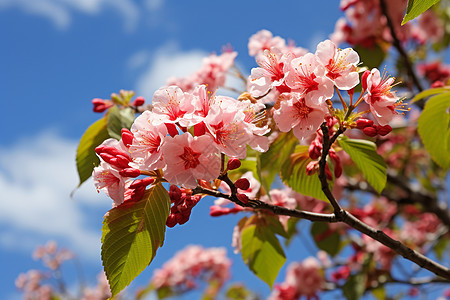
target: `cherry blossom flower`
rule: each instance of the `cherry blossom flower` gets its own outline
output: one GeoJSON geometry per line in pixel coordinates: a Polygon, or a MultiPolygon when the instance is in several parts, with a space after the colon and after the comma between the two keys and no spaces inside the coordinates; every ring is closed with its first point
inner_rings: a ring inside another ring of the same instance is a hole
{"type": "Polygon", "coordinates": [[[101,190],[114,201],[114,206],[118,206],[124,201],[125,185],[125,180],[121,175],[120,177],[119,171],[114,168],[109,164],[102,161],[99,166],[95,167],[92,174],[94,184],[98,191],[101,190]]]}
{"type": "Polygon", "coordinates": [[[218,177],[220,172],[220,159],[218,151],[209,135],[205,135],[198,137],[193,137],[189,132],[184,134],[166,138],[166,141],[162,148],[167,166],[164,170],[164,177],[172,184],[181,185],[187,188],[195,188],[197,185],[197,179],[202,179],[209,181],[218,177]]]}
{"type": "Polygon", "coordinates": [[[203,248],[199,246],[191,245],[180,251],[170,260],[163,265],[161,269],[156,269],[151,280],[153,286],[157,289],[168,287],[175,293],[179,293],[188,291],[197,287],[196,281],[201,279],[207,282],[213,282],[218,285],[215,290],[210,292],[217,292],[230,276],[230,270],[231,262],[226,256],[226,250],[223,248],[203,248]]]}
{"type": "Polygon", "coordinates": [[[394,92],[391,91],[395,78],[385,76],[381,76],[378,69],[374,68],[370,72],[367,77],[363,76],[363,87],[366,87],[367,93],[364,97],[365,102],[369,104],[371,111],[377,122],[381,125],[387,125],[392,119],[396,113],[395,110],[396,106],[401,105],[401,102],[394,92]]]}
{"type": "Polygon", "coordinates": [[[278,36],[274,37],[270,31],[266,30],[260,30],[255,34],[250,37],[248,45],[249,53],[250,56],[258,56],[266,51],[264,50],[269,50],[273,47],[280,49],[284,48],[286,43],[284,39],[278,36]]]}
{"type": "Polygon", "coordinates": [[[206,85],[209,91],[214,91],[218,88],[224,86],[226,79],[227,72],[234,63],[237,53],[238,52],[232,51],[230,52],[225,52],[219,55],[212,54],[209,56],[203,59],[203,65],[201,69],[196,72],[196,79],[198,83],[206,85]]]}
{"type": "Polygon", "coordinates": [[[332,97],[334,93],[334,88],[333,81],[325,75],[327,70],[319,63],[317,56],[311,53],[309,53],[301,57],[293,59],[290,64],[288,73],[285,80],[286,84],[295,92],[301,93],[304,98],[309,101],[310,99],[314,104],[319,104],[332,97]]]}
{"type": "Polygon", "coordinates": [[[131,128],[131,131],[134,136],[133,141],[129,149],[130,156],[133,161],[131,165],[136,168],[142,170],[154,170],[159,168],[163,168],[165,164],[163,160],[161,149],[168,132],[165,124],[155,124],[151,121],[155,118],[155,114],[149,111],[144,111],[141,115],[136,118],[131,128]]]}
{"type": "Polygon", "coordinates": [[[292,93],[291,96],[292,98],[288,100],[282,101],[279,109],[273,111],[273,117],[279,129],[284,132],[288,132],[292,129],[295,136],[301,140],[315,133],[323,121],[328,110],[325,103],[317,104],[302,97],[302,94],[292,93]]]}
{"type": "Polygon", "coordinates": [[[231,107],[227,110],[216,105],[211,107],[210,111],[204,122],[210,134],[212,135],[214,144],[221,152],[229,156],[243,159],[246,155],[246,145],[250,142],[253,135],[247,131],[247,125],[244,121],[244,116],[243,112],[239,111],[236,106],[231,107]]]}
{"type": "Polygon", "coordinates": [[[175,123],[180,122],[181,126],[186,126],[185,121],[183,118],[186,113],[190,113],[193,111],[193,107],[191,103],[187,100],[183,91],[179,87],[175,86],[170,86],[161,88],[156,91],[153,96],[153,112],[159,116],[159,120],[156,116],[152,122],[156,125],[162,123],[175,123]]]}
{"type": "Polygon", "coordinates": [[[291,300],[298,299],[304,295],[307,299],[319,299],[317,293],[322,290],[325,281],[321,267],[316,258],[312,257],[307,257],[302,263],[294,262],[289,265],[286,274],[286,279],[282,284],[275,287],[274,291],[269,298],[271,300],[291,300]]]}
{"type": "Polygon", "coordinates": [[[359,55],[351,48],[347,48],[342,50],[337,48],[335,44],[329,40],[327,40],[318,44],[317,49],[315,54],[320,62],[326,69],[326,76],[331,79],[338,89],[348,90],[356,86],[359,82],[359,75],[356,68],[359,62],[359,55]]]}
{"type": "Polygon", "coordinates": [[[266,95],[270,89],[276,89],[277,93],[290,92],[291,89],[284,83],[285,77],[285,70],[290,61],[294,57],[291,55],[283,55],[278,48],[272,48],[269,50],[264,50],[263,54],[257,60],[259,67],[252,69],[249,82],[249,91],[252,96],[256,98],[266,95]]]}

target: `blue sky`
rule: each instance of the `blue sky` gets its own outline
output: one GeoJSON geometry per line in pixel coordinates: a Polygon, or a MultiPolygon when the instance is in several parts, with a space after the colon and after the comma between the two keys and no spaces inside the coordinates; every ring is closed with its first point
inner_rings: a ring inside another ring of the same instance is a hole
{"type": "MultiPolygon", "coordinates": [[[[91,282],[102,268],[99,254],[102,216],[111,206],[111,200],[96,192],[91,181],[84,184],[72,199],[68,196],[78,182],[74,160],[77,143],[86,128],[101,116],[92,112],[91,98],[105,98],[121,89],[132,89],[150,101],[152,93],[172,75],[187,75],[200,67],[202,58],[210,52],[219,52],[224,45],[231,44],[239,54],[237,62],[247,74],[256,64],[247,51],[248,38],[259,30],[268,29],[276,35],[295,40],[297,45],[314,50],[317,43],[326,38],[333,31],[335,22],[341,14],[337,1],[224,1],[102,0],[0,0],[0,128],[0,255],[2,263],[0,299],[15,299],[19,296],[15,290],[14,281],[18,274],[32,268],[39,268],[40,264],[32,260],[31,254],[35,246],[52,239],[78,253],[87,280],[91,282]]],[[[248,281],[251,287],[266,296],[269,292],[268,287],[252,275],[243,264],[239,256],[234,255],[230,246],[232,229],[241,216],[214,218],[208,216],[211,199],[204,199],[194,210],[190,221],[185,225],[168,230],[165,244],[150,267],[136,281],[143,285],[151,276],[153,270],[189,243],[227,247],[229,256],[233,259],[233,281],[248,281]]],[[[304,244],[307,237],[297,238],[288,252],[289,261],[300,260],[309,255],[304,244]]],[[[277,280],[284,280],[284,268],[277,280]]]]}

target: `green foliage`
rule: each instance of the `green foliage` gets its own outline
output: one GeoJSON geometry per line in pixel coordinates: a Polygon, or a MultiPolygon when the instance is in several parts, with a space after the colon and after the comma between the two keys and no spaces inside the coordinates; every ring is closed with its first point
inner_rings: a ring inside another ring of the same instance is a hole
{"type": "Polygon", "coordinates": [[[369,184],[379,193],[384,189],[387,180],[386,165],[382,157],[378,155],[376,145],[371,141],[355,139],[350,139],[343,135],[339,140],[339,144],[345,152],[347,152],[353,161],[362,172],[369,184]]]}
{"type": "Polygon", "coordinates": [[[450,100],[450,92],[446,92],[432,97],[428,100],[418,120],[418,131],[421,138],[426,149],[430,154],[432,159],[441,167],[447,170],[450,166],[450,131],[449,126],[450,118],[449,114],[450,100]]]}
{"type": "Polygon", "coordinates": [[[282,165],[289,157],[295,148],[298,143],[298,139],[293,135],[292,131],[286,133],[280,133],[270,146],[268,151],[260,155],[262,180],[264,181],[264,187],[270,188],[271,185],[276,176],[279,172],[282,165]]]}
{"type": "Polygon", "coordinates": [[[236,300],[249,299],[249,298],[252,294],[244,285],[240,284],[234,284],[230,286],[229,286],[225,294],[226,298],[227,299],[232,300],[236,300]]]}
{"type": "Polygon", "coordinates": [[[434,95],[439,94],[446,92],[450,92],[450,89],[448,88],[443,87],[441,88],[434,88],[428,89],[417,94],[410,102],[410,103],[414,103],[420,100],[434,95]]]}
{"type": "Polygon", "coordinates": [[[379,67],[386,57],[386,53],[382,48],[380,45],[376,44],[371,48],[369,48],[358,45],[355,46],[354,49],[359,55],[360,56],[360,60],[363,64],[365,66],[369,68],[370,69],[379,67]]]}
{"type": "Polygon", "coordinates": [[[135,119],[135,114],[133,109],[128,107],[120,110],[118,106],[114,106],[109,109],[107,116],[107,128],[109,136],[120,141],[121,137],[121,132],[122,128],[130,129],[135,119]]]}
{"type": "Polygon", "coordinates": [[[331,256],[335,256],[340,251],[341,247],[341,241],[339,233],[330,229],[330,224],[322,222],[316,222],[311,224],[311,233],[318,248],[326,252],[331,256]]]}
{"type": "MultiPolygon", "coordinates": [[[[280,174],[282,181],[287,185],[297,192],[307,196],[310,196],[327,202],[327,199],[321,188],[321,183],[316,173],[310,176],[306,174],[306,167],[311,160],[308,153],[308,146],[300,146],[300,145],[295,148],[295,152],[283,163],[280,174]]],[[[329,182],[331,188],[332,182],[329,182]]]]}
{"type": "Polygon", "coordinates": [[[366,283],[367,277],[363,272],[353,275],[349,276],[346,282],[343,287],[343,292],[346,299],[351,300],[356,300],[358,299],[364,294],[365,290],[366,283]]]}
{"type": "Polygon", "coordinates": [[[139,274],[148,266],[154,257],[158,248],[162,246],[164,240],[167,216],[169,215],[170,199],[168,193],[161,183],[159,183],[147,190],[142,199],[138,201],[127,201],[112,209],[105,215],[102,230],[102,248],[101,253],[104,269],[111,288],[112,297],[116,295],[128,285],[139,274]]]}
{"type": "Polygon", "coordinates": [[[405,15],[402,21],[401,25],[403,25],[417,17],[428,9],[432,6],[438,3],[441,0],[409,0],[405,15]]]}
{"type": "Polygon", "coordinates": [[[102,142],[110,137],[107,130],[107,123],[105,118],[102,118],[91,125],[86,131],[83,135],[81,139],[77,149],[76,160],[77,170],[79,175],[80,181],[79,186],[90,177],[95,166],[97,166],[100,162],[100,161],[95,152],[95,148],[102,143],[102,142]]]}
{"type": "Polygon", "coordinates": [[[253,216],[248,219],[241,220],[240,224],[243,226],[241,238],[242,247],[241,251],[243,260],[249,267],[252,272],[258,277],[272,287],[275,280],[281,268],[286,260],[285,254],[272,226],[263,219],[256,216],[253,216]]]}

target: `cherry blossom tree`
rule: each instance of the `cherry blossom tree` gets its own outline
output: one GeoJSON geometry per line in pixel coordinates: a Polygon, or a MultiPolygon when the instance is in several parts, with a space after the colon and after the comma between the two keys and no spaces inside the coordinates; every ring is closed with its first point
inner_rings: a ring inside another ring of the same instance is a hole
{"type": "MultiPolygon", "coordinates": [[[[81,139],[77,154],[77,165],[81,184],[92,175],[96,188],[113,199],[113,207],[104,217],[102,232],[102,259],[111,297],[115,297],[147,267],[163,243],[166,227],[179,226],[189,221],[192,210],[199,201],[211,201],[210,216],[243,215],[233,231],[233,247],[254,274],[273,288],[269,299],[316,299],[338,289],[348,299],[357,299],[368,293],[384,300],[389,284],[403,284],[410,287],[409,296],[419,295],[424,287],[435,285],[442,289],[442,299],[449,299],[450,270],[449,243],[450,215],[447,190],[450,153],[449,109],[450,105],[450,67],[429,57],[447,48],[450,42],[449,17],[439,4],[420,14],[437,1],[408,1],[362,0],[341,0],[340,7],[346,16],[337,21],[334,33],[310,52],[266,30],[255,33],[248,41],[249,55],[256,59],[248,77],[236,67],[237,52],[230,50],[205,58],[202,68],[186,78],[168,78],[167,85],[155,91],[150,105],[130,91],[112,94],[110,99],[93,99],[94,111],[105,115],[89,127],[81,139]],[[300,232],[296,225],[301,220],[311,220],[310,232],[319,250],[315,256],[288,265],[284,281],[274,283],[286,259],[282,240],[289,241],[300,232]],[[234,74],[243,81],[241,87],[232,87],[235,97],[220,95],[226,87],[226,75],[234,74]],[[417,268],[428,270],[428,277],[417,277],[415,269],[404,270],[401,259],[409,260],[417,268]],[[387,57],[397,65],[380,71],[380,67],[387,57]]],[[[198,287],[198,280],[207,282],[204,299],[216,298],[230,278],[230,262],[223,249],[204,249],[199,246],[188,246],[155,273],[149,284],[137,293],[137,299],[153,292],[161,298],[187,293],[198,287]]],[[[39,293],[49,292],[39,284],[42,275],[29,274],[19,277],[17,285],[28,293],[30,285],[39,286],[39,293]]],[[[231,299],[244,299],[254,293],[243,286],[230,285],[225,293],[231,299]]],[[[102,276],[98,289],[105,291],[106,282],[102,276]]]]}

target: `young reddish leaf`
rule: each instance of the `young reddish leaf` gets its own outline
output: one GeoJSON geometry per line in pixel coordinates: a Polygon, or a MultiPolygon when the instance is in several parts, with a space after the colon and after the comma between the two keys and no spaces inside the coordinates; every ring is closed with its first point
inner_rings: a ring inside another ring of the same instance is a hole
{"type": "Polygon", "coordinates": [[[145,192],[142,200],[136,201],[127,201],[120,205],[112,209],[105,215],[102,230],[102,260],[105,272],[110,285],[111,291],[113,297],[126,287],[138,275],[148,266],[154,257],[158,248],[162,246],[164,240],[167,216],[169,215],[170,199],[168,193],[160,182],[145,192]]]}

